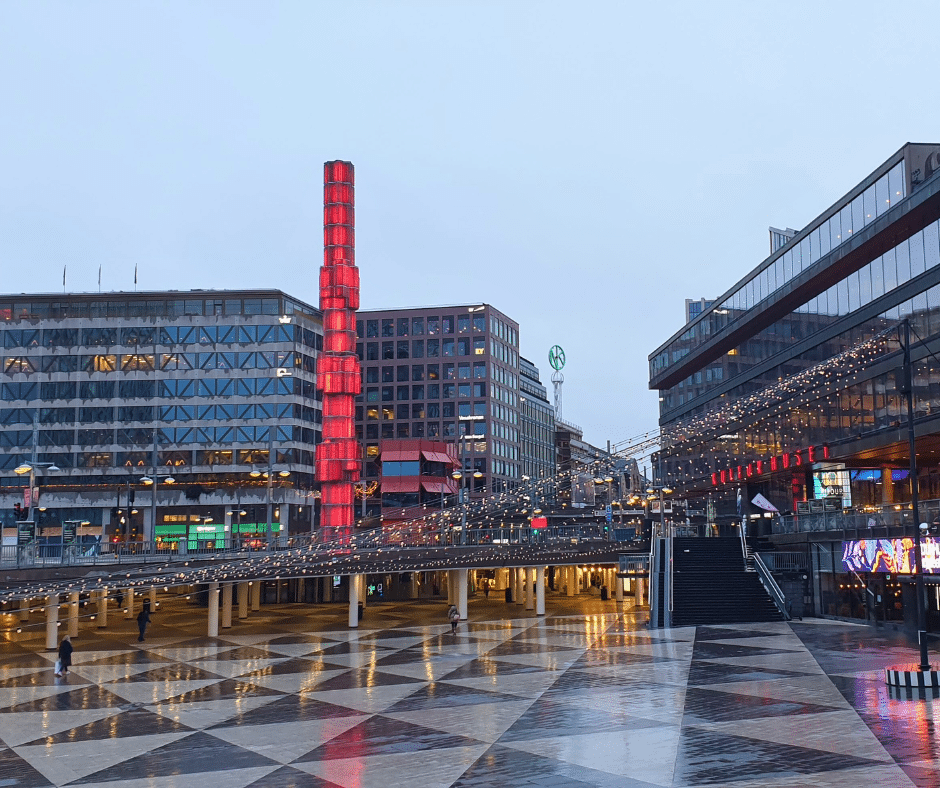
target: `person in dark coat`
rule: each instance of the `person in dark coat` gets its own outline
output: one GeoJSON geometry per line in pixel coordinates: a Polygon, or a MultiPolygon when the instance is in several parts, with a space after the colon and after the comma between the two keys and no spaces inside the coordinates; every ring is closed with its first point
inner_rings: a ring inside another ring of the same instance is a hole
{"type": "Polygon", "coordinates": [[[73,649],[69,636],[65,636],[60,645],[58,651],[58,658],[60,671],[54,675],[61,676],[67,675],[71,662],[71,657],[73,649]]]}
{"type": "Polygon", "coordinates": [[[141,611],[137,617],[137,621],[139,632],[138,642],[143,642],[146,629],[150,622],[151,612],[149,601],[145,601],[141,611]]]}

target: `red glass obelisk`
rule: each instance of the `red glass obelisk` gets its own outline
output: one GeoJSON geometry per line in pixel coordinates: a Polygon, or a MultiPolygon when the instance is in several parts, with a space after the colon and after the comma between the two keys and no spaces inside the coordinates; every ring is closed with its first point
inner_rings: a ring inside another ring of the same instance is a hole
{"type": "Polygon", "coordinates": [[[359,306],[359,273],[355,263],[354,168],[350,162],[332,161],[324,164],[324,262],[320,272],[320,308],[323,312],[324,347],[317,364],[317,388],[323,392],[323,437],[316,449],[315,469],[321,492],[321,534],[323,541],[346,541],[352,534],[354,523],[355,484],[360,478],[360,448],[355,436],[354,399],[361,391],[361,372],[356,350],[356,311],[359,306]]]}

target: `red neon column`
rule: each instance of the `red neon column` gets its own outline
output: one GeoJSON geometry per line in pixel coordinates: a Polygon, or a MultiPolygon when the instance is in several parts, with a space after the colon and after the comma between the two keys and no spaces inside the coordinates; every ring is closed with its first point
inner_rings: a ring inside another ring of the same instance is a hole
{"type": "Polygon", "coordinates": [[[320,302],[324,323],[324,348],[317,362],[317,388],[323,392],[323,439],[316,449],[316,478],[321,488],[321,527],[324,540],[347,539],[352,533],[354,522],[354,485],[360,477],[360,449],[354,432],[354,399],[361,391],[360,365],[356,353],[356,328],[355,313],[359,306],[359,272],[355,265],[354,168],[350,162],[334,161],[324,164],[324,263],[320,270],[320,302]]]}

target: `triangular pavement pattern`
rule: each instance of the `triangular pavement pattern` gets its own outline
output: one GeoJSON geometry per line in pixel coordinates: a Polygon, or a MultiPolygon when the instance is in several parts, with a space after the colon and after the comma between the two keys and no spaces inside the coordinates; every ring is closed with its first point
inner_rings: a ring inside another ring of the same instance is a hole
{"type": "Polygon", "coordinates": [[[381,712],[393,705],[400,700],[416,691],[421,685],[417,683],[407,683],[388,686],[326,691],[313,691],[306,696],[328,703],[372,714],[381,712]]]}
{"type": "Polygon", "coordinates": [[[181,703],[162,703],[145,707],[155,713],[193,729],[200,730],[205,729],[278,700],[282,696],[276,695],[248,696],[231,699],[181,703]]]}
{"type": "Polygon", "coordinates": [[[401,712],[386,711],[383,715],[394,719],[456,735],[491,743],[496,741],[523,716],[534,702],[527,699],[494,703],[483,703],[468,707],[465,714],[454,714],[453,710],[448,708],[401,712]]]}
{"type": "Polygon", "coordinates": [[[13,715],[0,715],[0,738],[8,747],[15,747],[37,739],[72,729],[80,725],[120,714],[121,708],[91,708],[93,709],[31,712],[26,712],[13,715]]]}
{"type": "Polygon", "coordinates": [[[183,732],[155,736],[129,737],[118,739],[56,744],[54,757],[50,757],[50,748],[44,745],[17,747],[13,750],[28,762],[54,784],[62,785],[81,779],[94,772],[120,764],[187,735],[183,732]]]}
{"type": "Polygon", "coordinates": [[[132,703],[149,704],[155,704],[170,698],[189,693],[221,682],[220,678],[189,681],[169,681],[122,683],[113,683],[106,685],[109,690],[120,697],[132,703]]]}
{"type": "Polygon", "coordinates": [[[319,746],[329,741],[362,722],[362,716],[354,717],[330,717],[317,720],[283,722],[263,725],[250,725],[216,728],[209,731],[210,735],[284,764],[288,764],[319,746]]]}

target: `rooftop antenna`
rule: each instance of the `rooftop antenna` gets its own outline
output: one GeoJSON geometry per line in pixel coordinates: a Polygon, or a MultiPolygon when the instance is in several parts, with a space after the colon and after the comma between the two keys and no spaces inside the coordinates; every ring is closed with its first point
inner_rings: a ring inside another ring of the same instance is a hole
{"type": "Polygon", "coordinates": [[[554,398],[555,420],[562,420],[562,387],[564,380],[564,376],[561,370],[565,365],[565,353],[563,349],[560,345],[555,345],[549,350],[548,359],[554,371],[551,378],[554,389],[554,398]]]}

